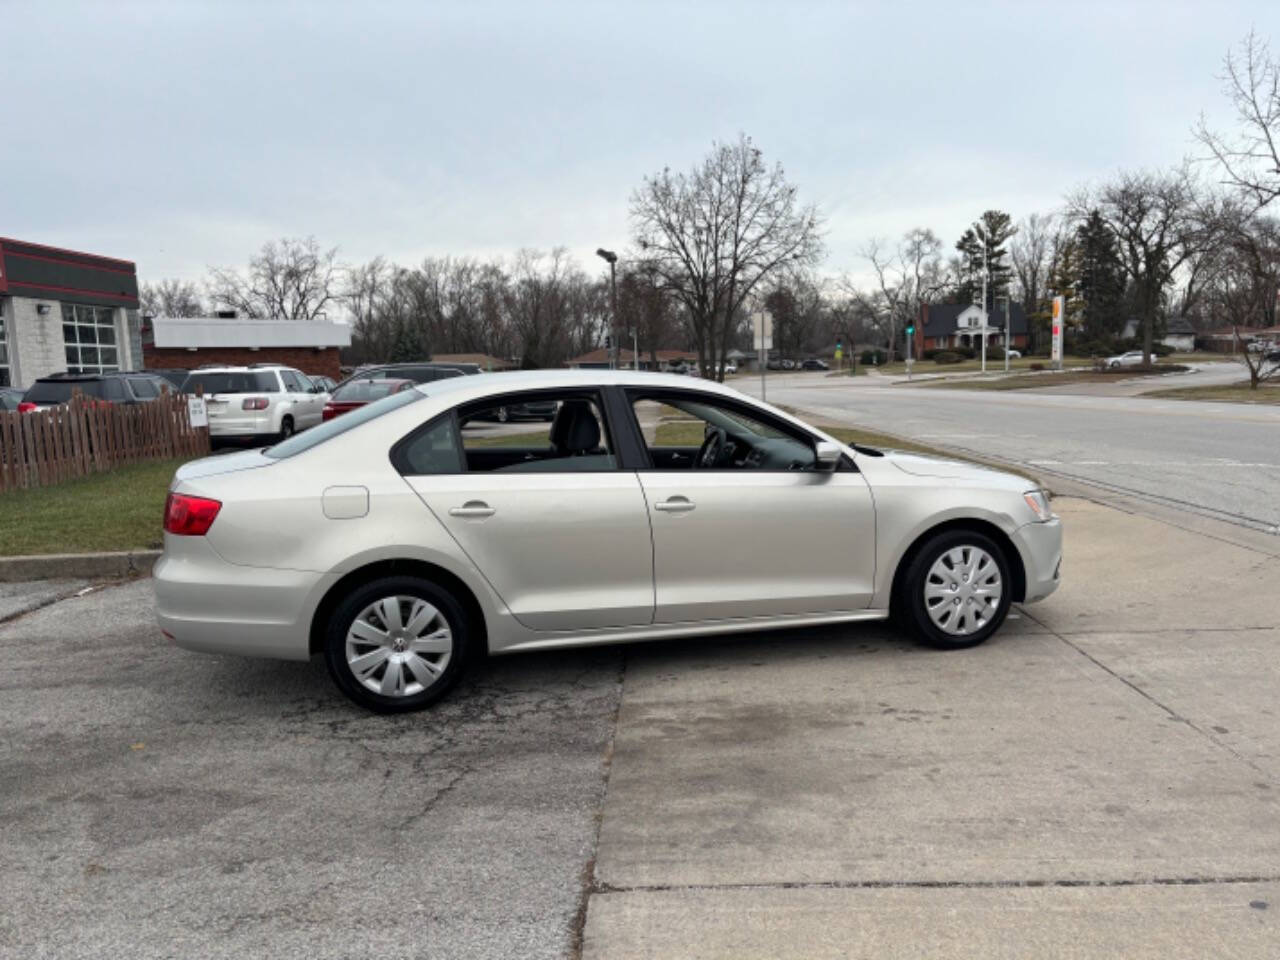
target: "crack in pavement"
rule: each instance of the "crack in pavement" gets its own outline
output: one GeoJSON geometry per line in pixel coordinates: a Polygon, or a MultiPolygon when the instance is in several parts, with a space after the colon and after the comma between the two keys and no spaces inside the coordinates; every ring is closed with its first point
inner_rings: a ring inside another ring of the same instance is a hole
{"type": "Polygon", "coordinates": [[[630,886],[617,886],[600,883],[593,892],[598,894],[698,891],[772,890],[911,889],[1046,889],[1153,887],[1178,886],[1239,885],[1280,883],[1280,874],[1272,875],[1242,875],[1101,879],[983,880],[857,881],[786,881],[696,884],[645,884],[630,886]]]}
{"type": "Polygon", "coordinates": [[[617,733],[622,704],[627,663],[627,650],[622,646],[616,684],[616,701],[602,760],[603,783],[599,807],[596,814],[589,855],[582,872],[578,908],[571,923],[569,960],[581,960],[584,944],[585,929],[590,898],[601,884],[595,875],[604,808],[607,800],[617,733]]]}
{"type": "Polygon", "coordinates": [[[1136,683],[1120,674],[1062,634],[1048,627],[1045,623],[1026,611],[1024,606],[1021,611],[1025,617],[1044,628],[1051,635],[1101,670],[1162,711],[1175,721],[1185,725],[1268,780],[1273,779],[1273,774],[1239,752],[1191,719],[1180,714],[1173,708],[1159,700],[1136,683]]]}

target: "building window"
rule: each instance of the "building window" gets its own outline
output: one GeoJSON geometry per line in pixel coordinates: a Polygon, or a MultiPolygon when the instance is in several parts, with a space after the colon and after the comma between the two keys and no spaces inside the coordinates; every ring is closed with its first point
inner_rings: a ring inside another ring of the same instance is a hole
{"type": "Polygon", "coordinates": [[[9,350],[6,321],[3,310],[3,302],[0,300],[0,387],[12,386],[11,364],[9,350]]]}
{"type": "Polygon", "coordinates": [[[119,370],[119,350],[115,320],[115,311],[111,308],[64,304],[62,308],[66,363],[68,372],[75,373],[99,373],[119,370]]]}

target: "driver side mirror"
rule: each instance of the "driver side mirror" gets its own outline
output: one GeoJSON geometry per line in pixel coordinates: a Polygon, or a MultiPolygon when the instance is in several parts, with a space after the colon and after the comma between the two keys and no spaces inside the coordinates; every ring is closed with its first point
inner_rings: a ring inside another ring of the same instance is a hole
{"type": "Polygon", "coordinates": [[[838,467],[842,453],[840,446],[833,442],[824,440],[820,440],[815,443],[814,449],[815,455],[815,470],[827,472],[833,471],[838,467]]]}

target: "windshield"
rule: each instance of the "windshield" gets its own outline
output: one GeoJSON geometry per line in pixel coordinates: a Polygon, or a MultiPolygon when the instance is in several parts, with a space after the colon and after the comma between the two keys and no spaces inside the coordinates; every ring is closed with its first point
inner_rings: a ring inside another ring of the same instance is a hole
{"type": "Polygon", "coordinates": [[[423,394],[417,390],[405,390],[373,402],[334,419],[322,423],[262,451],[266,456],[276,459],[284,459],[310,449],[380,416],[423,398],[423,394]]]}
{"type": "Polygon", "coordinates": [[[339,402],[370,402],[387,396],[399,388],[406,381],[398,380],[362,380],[350,382],[337,389],[332,395],[332,400],[339,402]]]}
{"type": "Polygon", "coordinates": [[[193,372],[185,382],[183,389],[185,393],[196,393],[198,388],[203,387],[204,395],[232,393],[278,392],[278,385],[274,373],[263,371],[247,371],[243,372],[193,372]]]}

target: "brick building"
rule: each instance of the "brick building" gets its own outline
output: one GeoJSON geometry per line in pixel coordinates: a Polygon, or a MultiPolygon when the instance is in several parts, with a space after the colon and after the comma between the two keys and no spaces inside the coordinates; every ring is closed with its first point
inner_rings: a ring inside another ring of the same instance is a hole
{"type": "Polygon", "coordinates": [[[29,385],[37,379],[59,371],[96,372],[136,369],[141,366],[136,269],[134,262],[0,237],[0,385],[29,385]]]}
{"type": "MultiPolygon", "coordinates": [[[[920,321],[916,325],[914,344],[915,356],[920,357],[927,350],[961,346],[981,350],[983,334],[983,312],[980,306],[965,304],[922,304],[920,321]]],[[[1028,342],[1028,324],[1021,305],[1015,302],[1011,306],[1011,347],[1024,350],[1028,342]]],[[[1005,303],[999,300],[987,320],[986,335],[988,346],[1004,344],[1005,303]]]]}
{"type": "Polygon", "coordinates": [[[345,323],[326,321],[251,320],[233,317],[197,318],[160,318],[148,319],[143,344],[145,367],[153,369],[189,369],[208,364],[245,365],[256,363],[280,363],[307,373],[341,379],[339,351],[351,343],[351,328],[345,323]]]}

